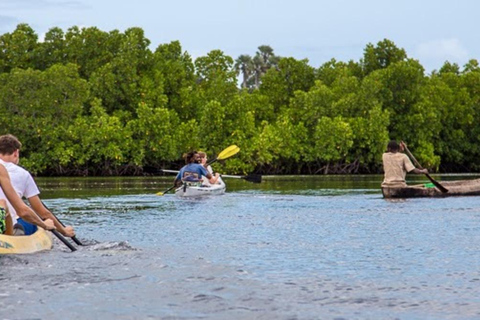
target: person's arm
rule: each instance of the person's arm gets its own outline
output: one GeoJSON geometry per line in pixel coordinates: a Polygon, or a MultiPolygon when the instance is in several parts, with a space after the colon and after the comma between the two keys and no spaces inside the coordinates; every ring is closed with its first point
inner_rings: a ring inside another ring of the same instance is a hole
{"type": "Polygon", "coordinates": [[[428,174],[428,170],[426,169],[421,169],[415,168],[409,172],[412,172],[410,173],[421,174],[428,174]]]}
{"type": "Polygon", "coordinates": [[[10,178],[6,169],[3,165],[0,165],[0,185],[4,192],[8,200],[14,208],[18,216],[24,220],[28,222],[36,225],[42,228],[47,230],[51,230],[55,229],[53,221],[49,219],[42,221],[36,213],[29,207],[24,203],[20,197],[16,192],[13,187],[10,181],[10,178]]]}
{"type": "Polygon", "coordinates": [[[208,173],[206,176],[210,183],[212,184],[216,184],[220,176],[217,172],[214,177],[212,174],[208,173]]]}
{"type": "Polygon", "coordinates": [[[72,226],[63,226],[53,214],[46,208],[38,195],[27,198],[33,210],[43,219],[49,219],[53,220],[55,226],[58,231],[63,235],[67,237],[72,237],[76,235],[72,226]]]}

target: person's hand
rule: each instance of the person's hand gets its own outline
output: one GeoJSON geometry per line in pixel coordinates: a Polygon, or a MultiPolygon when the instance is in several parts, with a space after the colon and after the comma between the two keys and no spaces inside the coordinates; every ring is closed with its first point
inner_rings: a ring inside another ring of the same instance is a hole
{"type": "Polygon", "coordinates": [[[402,141],[400,143],[400,151],[403,152],[406,148],[407,147],[405,143],[402,141]]]}
{"type": "Polygon", "coordinates": [[[63,235],[67,237],[73,237],[75,236],[75,232],[72,226],[65,226],[64,229],[63,235]]]}
{"type": "Polygon", "coordinates": [[[424,174],[428,174],[428,170],[426,169],[420,169],[420,171],[424,174]]]}
{"type": "Polygon", "coordinates": [[[44,221],[46,228],[44,229],[49,230],[55,230],[56,228],[52,219],[48,219],[44,220],[44,221]]]}

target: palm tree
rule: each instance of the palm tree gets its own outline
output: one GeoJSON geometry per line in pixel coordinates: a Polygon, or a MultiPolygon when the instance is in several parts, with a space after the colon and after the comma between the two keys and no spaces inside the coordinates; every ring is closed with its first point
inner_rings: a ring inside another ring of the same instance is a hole
{"type": "Polygon", "coordinates": [[[261,76],[266,73],[269,69],[273,67],[277,68],[280,57],[274,55],[273,50],[270,46],[266,45],[260,45],[253,59],[248,55],[241,55],[236,61],[235,67],[238,72],[242,72],[243,76],[242,89],[247,87],[252,88],[259,88],[261,81],[261,76]]]}
{"type": "Polygon", "coordinates": [[[247,88],[248,84],[248,81],[252,73],[253,69],[253,64],[251,56],[247,55],[240,55],[237,59],[235,63],[235,69],[237,72],[237,74],[242,73],[243,77],[242,86],[242,88],[247,88]]]}

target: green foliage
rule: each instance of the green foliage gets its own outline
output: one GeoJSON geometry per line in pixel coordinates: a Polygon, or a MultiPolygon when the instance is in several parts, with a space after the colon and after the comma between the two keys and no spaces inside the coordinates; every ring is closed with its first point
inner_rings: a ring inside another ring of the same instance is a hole
{"type": "Polygon", "coordinates": [[[364,56],[361,62],[363,69],[364,74],[367,75],[376,70],[388,68],[392,64],[407,60],[407,56],[405,50],[397,47],[393,42],[387,39],[383,39],[385,40],[378,42],[376,46],[368,43],[364,51],[364,56]]]}
{"type": "Polygon", "coordinates": [[[74,26],[65,31],[57,27],[51,28],[42,43],[32,28],[20,23],[13,32],[0,35],[0,123],[1,133],[11,133],[19,137],[23,144],[21,164],[34,173],[58,175],[131,174],[146,166],[182,165],[182,153],[201,149],[213,157],[229,145],[236,144],[242,151],[233,158],[215,164],[213,168],[223,173],[246,173],[254,171],[269,173],[301,173],[380,172],[381,156],[389,139],[405,140],[422,164],[432,170],[455,171],[478,171],[480,152],[480,68],[477,60],[471,60],[462,68],[454,63],[447,62],[438,70],[427,76],[422,65],[388,39],[366,46],[361,60],[344,62],[332,59],[315,70],[306,60],[276,56],[271,46],[261,45],[254,55],[241,55],[235,60],[219,50],[213,50],[193,61],[178,41],[159,45],[152,53],[149,42],[141,28],[104,32],[95,27],[81,28],[74,26]]]}
{"type": "Polygon", "coordinates": [[[32,28],[26,24],[19,24],[14,32],[5,34],[0,36],[0,73],[9,72],[15,68],[34,68],[36,59],[35,52],[37,45],[38,37],[32,28]]]}
{"type": "Polygon", "coordinates": [[[307,91],[314,85],[315,77],[314,68],[308,65],[308,60],[303,60],[299,61],[292,58],[282,58],[278,63],[278,69],[269,69],[262,79],[262,84],[259,91],[264,95],[269,97],[271,102],[277,111],[288,106],[289,99],[293,96],[295,91],[307,91]]]}

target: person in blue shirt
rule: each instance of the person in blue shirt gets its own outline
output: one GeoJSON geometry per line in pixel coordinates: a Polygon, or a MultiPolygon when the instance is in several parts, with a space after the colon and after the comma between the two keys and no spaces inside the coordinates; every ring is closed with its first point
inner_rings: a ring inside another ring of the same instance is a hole
{"type": "Polygon", "coordinates": [[[174,183],[176,187],[180,186],[184,182],[188,182],[195,183],[197,182],[201,184],[202,180],[202,176],[205,176],[211,184],[215,184],[219,180],[219,175],[217,172],[214,177],[211,173],[210,174],[204,166],[200,164],[201,160],[197,152],[195,150],[184,155],[186,166],[182,167],[176,177],[174,183]]]}

